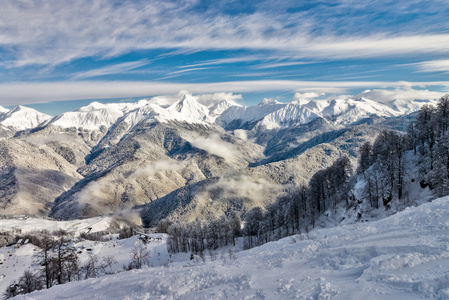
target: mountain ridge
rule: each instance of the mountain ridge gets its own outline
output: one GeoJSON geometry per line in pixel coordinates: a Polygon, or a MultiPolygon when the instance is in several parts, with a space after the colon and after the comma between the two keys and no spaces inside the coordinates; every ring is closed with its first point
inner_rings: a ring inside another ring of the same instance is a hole
{"type": "MultiPolygon", "coordinates": [[[[318,100],[302,102],[281,103],[271,99],[265,99],[255,106],[242,106],[226,97],[213,99],[182,93],[176,99],[159,97],[128,103],[105,103],[93,102],[76,110],[53,117],[43,115],[44,121],[39,123],[39,112],[21,106],[0,115],[1,120],[19,120],[20,112],[32,114],[35,127],[12,128],[0,123],[0,146],[5,146],[2,135],[11,140],[7,150],[13,153],[16,146],[24,150],[16,151],[19,160],[8,161],[7,156],[0,158],[0,164],[4,165],[0,183],[10,199],[23,199],[23,194],[16,186],[27,186],[34,176],[41,176],[39,180],[43,186],[52,186],[56,182],[67,182],[63,189],[57,188],[55,193],[47,194],[33,186],[40,203],[34,213],[64,219],[129,212],[163,198],[167,201],[177,201],[190,190],[191,210],[184,216],[178,212],[179,217],[190,219],[199,214],[213,218],[236,205],[244,212],[258,205],[267,205],[289,185],[306,183],[315,171],[328,166],[341,155],[348,155],[354,165],[357,159],[358,148],[365,141],[372,141],[381,129],[401,116],[401,112],[418,108],[417,103],[394,102],[397,110],[385,105],[365,98],[318,100]],[[33,170],[25,176],[17,176],[15,170],[24,169],[21,160],[29,162],[33,170]],[[44,164],[30,162],[26,157],[32,157],[42,161],[53,160],[47,165],[58,170],[49,172],[44,164]],[[220,195],[221,202],[203,200],[205,194],[220,195]],[[237,182],[248,187],[252,194],[240,188],[237,182]],[[190,188],[204,184],[210,187],[200,189],[190,188]],[[43,156],[36,156],[30,151],[42,153],[43,156]],[[271,188],[261,193],[265,186],[271,188]]],[[[25,199],[33,207],[32,196],[25,199]]],[[[407,122],[408,118],[402,118],[400,122],[407,122]]]]}

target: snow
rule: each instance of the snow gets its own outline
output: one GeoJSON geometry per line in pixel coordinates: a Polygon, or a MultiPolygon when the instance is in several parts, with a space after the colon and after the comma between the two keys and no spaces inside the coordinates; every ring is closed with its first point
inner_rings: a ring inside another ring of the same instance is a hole
{"type": "Polygon", "coordinates": [[[40,124],[52,118],[51,116],[41,113],[33,109],[27,107],[21,106],[17,106],[17,107],[0,115],[0,124],[6,127],[10,127],[16,130],[21,130],[30,129],[36,127],[40,124]]]}
{"type": "Polygon", "coordinates": [[[274,99],[268,98],[264,98],[258,105],[258,106],[271,105],[275,105],[282,104],[282,103],[274,99]]]}
{"type": "Polygon", "coordinates": [[[80,110],[73,112],[68,112],[57,116],[44,125],[51,125],[58,126],[64,128],[72,128],[70,127],[81,128],[88,130],[93,130],[100,129],[101,126],[105,126],[108,128],[116,122],[118,118],[123,117],[123,111],[113,108],[103,108],[93,109],[89,110],[80,110]]]}
{"type": "Polygon", "coordinates": [[[231,103],[231,102],[224,100],[207,107],[209,108],[209,117],[211,120],[211,121],[215,122],[216,118],[218,117],[225,111],[229,108],[233,106],[239,106],[241,105],[231,103]]]}
{"type": "Polygon", "coordinates": [[[24,271],[33,269],[33,260],[32,260],[34,252],[35,247],[30,244],[26,244],[19,247],[6,247],[0,248],[0,291],[3,293],[12,281],[16,281],[23,275],[24,271]]]}
{"type": "Polygon", "coordinates": [[[417,99],[410,101],[411,100],[400,99],[396,99],[386,103],[384,103],[388,106],[401,114],[408,114],[413,112],[419,110],[422,105],[427,104],[433,105],[435,106],[437,105],[437,101],[433,100],[421,100],[417,99]]]}
{"type": "MultiPolygon", "coordinates": [[[[449,299],[449,196],[416,207],[412,207],[382,220],[344,225],[336,227],[319,229],[287,238],[229,256],[227,251],[217,250],[218,258],[212,261],[207,254],[206,263],[196,257],[192,262],[188,260],[189,253],[169,257],[170,263],[166,265],[167,254],[164,250],[163,243],[153,246],[152,253],[159,252],[165,258],[153,267],[72,283],[18,297],[18,299],[224,299],[392,299],[396,300],[429,298],[438,299],[449,299]]],[[[132,238],[114,247],[92,245],[102,255],[116,253],[114,249],[120,249],[121,261],[133,243],[132,238]]]]}
{"type": "Polygon", "coordinates": [[[226,98],[221,99],[217,98],[206,100],[202,97],[184,93],[175,101],[161,97],[156,97],[149,100],[143,99],[134,103],[112,103],[106,104],[94,102],[75,111],[61,114],[53,118],[29,108],[20,106],[10,111],[0,106],[0,124],[6,127],[10,126],[16,130],[21,130],[33,128],[39,125],[52,125],[64,128],[82,128],[88,130],[97,130],[104,126],[108,128],[121,121],[127,122],[130,128],[141,122],[170,122],[174,121],[206,125],[215,123],[224,127],[236,121],[242,125],[246,123],[257,123],[258,127],[263,127],[267,129],[276,129],[288,126],[305,124],[319,117],[330,119],[336,125],[349,125],[362,119],[374,116],[385,117],[392,117],[416,111],[424,104],[433,102],[426,100],[416,100],[412,101],[396,100],[383,104],[364,98],[354,99],[333,99],[329,100],[317,99],[309,101],[294,101],[288,104],[282,103],[272,99],[263,99],[257,106],[243,107],[234,101],[226,98]]]}
{"type": "Polygon", "coordinates": [[[313,100],[304,105],[316,113],[322,116],[333,120],[336,125],[348,125],[361,119],[373,116],[386,117],[390,117],[399,116],[401,113],[395,111],[383,104],[364,98],[360,98],[355,100],[351,99],[334,99],[329,101],[325,100],[313,100]]]}
{"type": "Polygon", "coordinates": [[[0,116],[2,113],[6,113],[10,110],[5,108],[1,106],[0,106],[0,116]]]}
{"type": "Polygon", "coordinates": [[[208,117],[209,113],[209,109],[205,106],[201,105],[193,96],[189,94],[185,94],[182,98],[177,101],[167,108],[166,112],[180,113],[182,116],[187,117],[193,121],[193,123],[201,122],[206,121],[210,122],[208,117]]]}
{"type": "Polygon", "coordinates": [[[240,120],[242,123],[258,121],[270,114],[286,106],[286,104],[281,104],[270,104],[254,106],[245,107],[233,106],[228,109],[224,112],[222,114],[217,120],[217,124],[224,126],[229,124],[235,120],[240,120]]]}
{"type": "Polygon", "coordinates": [[[365,98],[352,99],[350,98],[343,99],[316,99],[308,101],[300,101],[296,100],[288,104],[284,104],[270,99],[265,99],[256,106],[246,107],[240,107],[234,106],[223,112],[216,122],[218,124],[224,127],[230,124],[235,120],[239,120],[241,124],[257,122],[257,128],[262,127],[266,129],[275,129],[290,126],[296,126],[305,124],[319,118],[325,118],[331,121],[336,125],[349,125],[363,119],[375,116],[388,118],[398,116],[418,110],[425,102],[413,101],[415,102],[396,101],[394,107],[392,103],[388,104],[384,104],[365,98]]]}
{"type": "Polygon", "coordinates": [[[49,219],[31,218],[24,218],[20,215],[15,218],[5,219],[0,219],[0,227],[2,231],[10,231],[16,229],[21,229],[22,233],[30,232],[36,230],[43,230],[54,231],[60,229],[73,232],[77,235],[82,232],[86,232],[88,228],[92,228],[89,232],[98,232],[106,230],[108,228],[111,221],[111,217],[97,217],[79,220],[61,221],[57,221],[49,219]]]}
{"type": "Polygon", "coordinates": [[[309,109],[303,106],[293,104],[289,104],[274,112],[269,114],[262,119],[259,123],[259,125],[268,130],[272,129],[283,128],[292,126],[296,126],[308,123],[321,117],[309,109]]]}

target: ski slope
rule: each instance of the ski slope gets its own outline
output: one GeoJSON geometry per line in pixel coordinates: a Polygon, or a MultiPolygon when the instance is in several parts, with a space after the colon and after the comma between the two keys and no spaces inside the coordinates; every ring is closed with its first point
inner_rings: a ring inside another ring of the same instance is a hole
{"type": "Polygon", "coordinates": [[[236,253],[235,258],[231,258],[225,253],[212,262],[208,256],[206,263],[198,259],[189,262],[187,254],[175,257],[169,265],[125,272],[100,278],[72,283],[18,297],[18,299],[198,299],[387,299],[449,299],[449,196],[416,207],[410,208],[382,220],[314,230],[307,234],[293,236],[246,251],[236,253]]]}

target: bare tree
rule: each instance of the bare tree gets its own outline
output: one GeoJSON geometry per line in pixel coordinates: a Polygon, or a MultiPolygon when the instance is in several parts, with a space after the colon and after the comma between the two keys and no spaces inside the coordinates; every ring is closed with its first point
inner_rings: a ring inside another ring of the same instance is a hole
{"type": "Polygon", "coordinates": [[[118,263],[114,256],[106,256],[104,257],[103,257],[101,265],[102,268],[104,273],[107,274],[113,274],[112,266],[117,263],[118,263]]]}
{"type": "Polygon", "coordinates": [[[93,278],[97,277],[98,276],[99,268],[99,261],[98,256],[94,254],[90,254],[89,256],[89,260],[82,266],[82,272],[84,276],[84,279],[93,278]]]}
{"type": "Polygon", "coordinates": [[[133,267],[136,269],[141,269],[144,265],[148,265],[149,263],[150,255],[150,251],[145,244],[140,241],[139,241],[133,246],[132,251],[132,256],[133,254],[132,261],[133,267]]]}
{"type": "Polygon", "coordinates": [[[23,275],[19,278],[19,286],[22,294],[30,293],[36,290],[39,290],[43,288],[43,284],[39,277],[39,275],[28,270],[26,270],[23,275]]]}

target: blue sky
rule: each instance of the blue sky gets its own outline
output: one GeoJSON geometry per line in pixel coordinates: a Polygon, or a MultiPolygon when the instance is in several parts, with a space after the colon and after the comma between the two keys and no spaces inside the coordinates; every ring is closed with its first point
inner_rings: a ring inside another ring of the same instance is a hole
{"type": "Polygon", "coordinates": [[[449,89],[449,0],[370,1],[342,0],[325,1],[289,0],[254,1],[140,0],[117,1],[109,0],[0,0],[0,105],[8,107],[20,104],[35,107],[52,114],[80,106],[92,100],[109,101],[175,94],[184,89],[196,94],[206,94],[224,92],[242,95],[242,104],[253,105],[265,97],[278,98],[282,101],[290,101],[296,97],[334,97],[338,95],[370,96],[373,100],[386,101],[396,98],[437,98],[449,89]]]}

